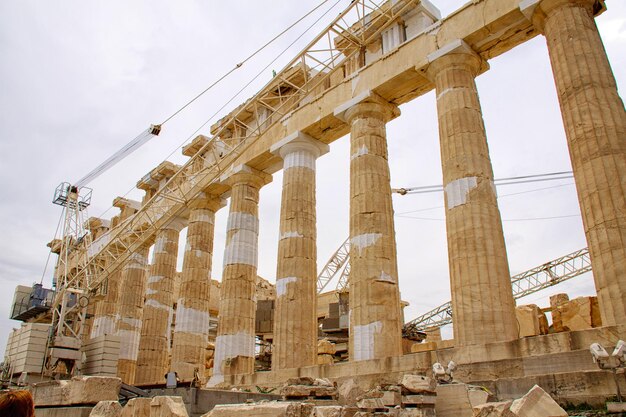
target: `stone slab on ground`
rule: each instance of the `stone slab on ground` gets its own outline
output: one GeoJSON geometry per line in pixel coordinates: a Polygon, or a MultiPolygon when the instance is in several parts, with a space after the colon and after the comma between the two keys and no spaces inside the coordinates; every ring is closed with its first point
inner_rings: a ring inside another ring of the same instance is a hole
{"type": "Polygon", "coordinates": [[[39,407],[50,406],[66,406],[73,405],[90,404],[94,405],[101,401],[117,401],[121,384],[121,379],[114,377],[86,376],[73,377],[71,380],[53,381],[49,381],[35,384],[30,388],[34,399],[35,405],[39,407]]]}
{"type": "Polygon", "coordinates": [[[35,413],[35,417],[89,417],[90,414],[93,407],[89,406],[82,407],[65,407],[43,408],[36,408],[35,413]]]}
{"type": "Polygon", "coordinates": [[[211,411],[202,417],[308,417],[311,413],[313,409],[313,405],[307,405],[298,403],[282,402],[266,402],[268,403],[250,404],[218,405],[211,411]]]}
{"type": "Polygon", "coordinates": [[[568,417],[567,412],[561,408],[557,402],[539,386],[535,385],[526,395],[519,399],[513,401],[510,410],[515,416],[520,417],[568,417]]]}

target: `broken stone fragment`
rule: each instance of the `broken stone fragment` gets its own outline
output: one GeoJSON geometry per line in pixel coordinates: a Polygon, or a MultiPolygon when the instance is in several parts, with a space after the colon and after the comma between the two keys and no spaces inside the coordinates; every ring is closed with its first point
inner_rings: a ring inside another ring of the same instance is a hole
{"type": "Polygon", "coordinates": [[[514,401],[509,410],[517,417],[567,417],[568,415],[550,395],[537,385],[535,385],[528,393],[521,398],[514,401]]]}
{"type": "Polygon", "coordinates": [[[383,402],[382,397],[380,398],[365,398],[358,401],[357,400],[357,405],[360,409],[364,409],[369,410],[385,408],[385,406],[383,402]]]}
{"type": "Polygon", "coordinates": [[[314,385],[315,379],[316,378],[308,377],[298,377],[294,378],[290,378],[286,381],[285,385],[314,385]]]}
{"type": "Polygon", "coordinates": [[[153,398],[131,398],[127,403],[122,410],[120,417],[150,417],[150,404],[153,398]]]}
{"type": "Polygon", "coordinates": [[[150,405],[150,417],[189,417],[182,398],[177,396],[158,396],[153,398],[152,399],[150,405]]]}
{"type": "Polygon", "coordinates": [[[89,417],[121,417],[122,407],[118,401],[99,401],[96,405],[92,410],[89,415],[89,417]]]}
{"type": "Polygon", "coordinates": [[[320,397],[331,397],[336,396],[337,392],[334,386],[324,386],[302,385],[288,385],[281,388],[280,393],[282,396],[289,397],[307,397],[311,396],[320,397]]]}
{"type": "Polygon", "coordinates": [[[336,353],[336,348],[334,344],[327,339],[323,339],[318,341],[318,355],[327,354],[332,355],[336,353]]]}
{"type": "Polygon", "coordinates": [[[364,391],[353,379],[348,379],[340,384],[337,391],[338,395],[338,401],[340,405],[350,405],[352,406],[356,404],[358,398],[363,395],[364,391]]]}
{"type": "Polygon", "coordinates": [[[491,402],[478,405],[473,407],[473,417],[515,417],[515,415],[509,410],[512,403],[512,401],[506,401],[502,402],[491,402]]]}
{"type": "Polygon", "coordinates": [[[428,393],[434,394],[436,391],[436,382],[430,378],[424,376],[418,375],[407,374],[402,377],[400,385],[408,392],[417,394],[428,393]]]}

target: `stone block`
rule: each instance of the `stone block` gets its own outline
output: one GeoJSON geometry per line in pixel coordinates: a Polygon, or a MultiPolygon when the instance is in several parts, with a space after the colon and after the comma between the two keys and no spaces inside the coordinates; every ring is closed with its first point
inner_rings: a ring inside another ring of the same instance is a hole
{"type": "Polygon", "coordinates": [[[318,354],[317,359],[318,366],[319,365],[326,365],[333,364],[334,362],[334,358],[332,354],[318,354]]]}
{"type": "Polygon", "coordinates": [[[411,347],[410,352],[413,353],[423,352],[436,350],[438,345],[436,341],[425,341],[427,342],[418,343],[414,343],[411,347]]]}
{"type": "Polygon", "coordinates": [[[313,411],[313,414],[309,417],[341,417],[342,407],[338,406],[331,405],[333,406],[316,406],[313,411]]]}
{"type": "Polygon", "coordinates": [[[568,415],[550,395],[545,392],[542,388],[537,385],[535,385],[528,393],[521,398],[514,401],[509,409],[513,415],[519,417],[567,417],[568,415]]]}
{"type": "Polygon", "coordinates": [[[381,399],[384,405],[393,407],[401,404],[402,398],[401,393],[396,391],[383,391],[383,395],[381,399]]]}
{"type": "Polygon", "coordinates": [[[408,392],[417,394],[426,393],[434,393],[436,390],[436,382],[432,379],[425,376],[409,374],[405,374],[402,378],[400,384],[404,390],[408,392]]]}
{"type": "Polygon", "coordinates": [[[479,405],[473,407],[473,417],[516,417],[509,409],[513,401],[506,401],[504,402],[494,402],[486,403],[479,405]]]}
{"type": "Polygon", "coordinates": [[[594,327],[599,327],[602,325],[597,297],[578,297],[559,306],[558,309],[560,311],[563,328],[566,331],[582,330],[594,327]]]}
{"type": "Polygon", "coordinates": [[[626,413],[626,403],[622,402],[621,403],[613,402],[607,402],[606,404],[608,413],[626,413]]]}
{"type": "Polygon", "coordinates": [[[434,395],[423,395],[415,394],[413,395],[403,395],[401,399],[402,404],[406,406],[406,405],[413,406],[435,406],[437,397],[434,395]]]}
{"type": "Polygon", "coordinates": [[[129,400],[122,410],[120,417],[150,417],[150,405],[153,398],[134,398],[129,400]]]}
{"type": "Polygon", "coordinates": [[[339,404],[344,405],[355,405],[358,397],[365,393],[364,391],[351,377],[339,385],[337,391],[339,404]]]}
{"type": "Polygon", "coordinates": [[[72,407],[63,407],[41,408],[37,408],[35,414],[36,417],[89,417],[92,410],[92,406],[74,406],[72,407]]]}
{"type": "Polygon", "coordinates": [[[332,355],[336,353],[336,348],[334,344],[327,339],[323,339],[318,341],[318,355],[325,354],[327,354],[332,355]]]}
{"type": "Polygon", "coordinates": [[[489,393],[486,391],[482,389],[469,389],[468,393],[468,397],[473,408],[474,407],[488,402],[489,398],[489,393]]]}
{"type": "Polygon", "coordinates": [[[321,397],[334,397],[337,393],[336,389],[332,386],[324,386],[302,385],[288,385],[281,388],[280,394],[286,397],[306,397],[310,396],[321,397]]]}
{"type": "Polygon", "coordinates": [[[121,417],[122,407],[118,401],[100,401],[92,410],[88,417],[121,417]]]}
{"type": "Polygon", "coordinates": [[[562,332],[564,331],[561,317],[561,313],[558,307],[565,303],[569,301],[568,295],[564,293],[561,293],[550,296],[550,304],[552,319],[552,327],[554,332],[562,332]]]}
{"type": "Polygon", "coordinates": [[[434,417],[436,416],[434,408],[407,408],[403,409],[397,410],[397,414],[391,414],[398,417],[434,417]]]}
{"type": "Polygon", "coordinates": [[[545,315],[537,305],[531,304],[529,305],[524,305],[516,307],[516,316],[519,327],[519,337],[525,337],[541,335],[548,333],[548,323],[545,315]]]}
{"type": "Polygon", "coordinates": [[[266,402],[268,403],[250,404],[218,405],[209,412],[201,417],[303,417],[307,417],[311,414],[303,414],[303,405],[298,403],[284,402],[266,402]]]}
{"type": "Polygon", "coordinates": [[[169,396],[158,396],[153,398],[150,404],[150,417],[189,417],[185,407],[185,405],[181,397],[169,396]]]}
{"type": "Polygon", "coordinates": [[[469,397],[467,385],[461,383],[457,384],[438,385],[435,409],[437,417],[472,417],[473,412],[469,397]]]}
{"type": "Polygon", "coordinates": [[[365,398],[358,401],[357,402],[357,407],[361,409],[371,410],[376,409],[380,409],[385,408],[385,405],[382,399],[383,398],[365,398]]]}
{"type": "Polygon", "coordinates": [[[34,384],[31,390],[35,403],[37,407],[89,404],[96,404],[101,401],[117,401],[121,384],[121,379],[114,377],[88,376],[77,376],[70,380],[56,381],[52,381],[34,384]]]}

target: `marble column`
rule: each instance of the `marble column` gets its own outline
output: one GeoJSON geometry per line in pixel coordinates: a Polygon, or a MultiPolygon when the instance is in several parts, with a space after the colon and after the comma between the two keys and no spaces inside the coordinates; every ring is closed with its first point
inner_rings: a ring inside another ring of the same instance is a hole
{"type": "Polygon", "coordinates": [[[145,247],[132,254],[122,268],[119,288],[124,290],[119,291],[117,314],[116,333],[120,338],[120,350],[118,364],[118,375],[124,383],[131,384],[135,383],[136,370],[143,315],[143,301],[145,290],[147,272],[148,254],[149,248],[145,247]]]}
{"type": "Polygon", "coordinates": [[[457,40],[429,56],[430,65],[425,73],[436,85],[441,155],[445,198],[445,206],[455,345],[462,346],[512,340],[519,336],[504,237],[481,108],[475,82],[475,78],[484,62],[463,41],[457,40]]]}
{"type": "Polygon", "coordinates": [[[401,335],[402,319],[398,281],[396,247],[386,135],[386,122],[399,114],[399,109],[372,93],[368,92],[335,110],[335,114],[351,125],[350,198],[350,256],[351,268],[349,281],[350,337],[350,359],[354,361],[376,359],[402,355],[401,335]]]}
{"type": "Polygon", "coordinates": [[[236,167],[222,178],[222,182],[231,187],[231,196],[222,279],[217,338],[215,344],[214,370],[208,384],[212,386],[224,381],[224,375],[241,374],[251,374],[254,370],[255,330],[254,323],[256,311],[256,301],[255,294],[258,258],[258,234],[259,230],[258,205],[260,188],[271,181],[271,176],[244,165],[236,167]]]}
{"type": "Polygon", "coordinates": [[[318,334],[317,309],[316,202],[315,194],[316,188],[315,174],[316,158],[328,151],[328,146],[300,132],[297,132],[272,146],[271,151],[280,155],[283,159],[283,182],[276,280],[276,300],[274,318],[272,369],[276,370],[317,365],[317,338],[318,334]]]}
{"type": "MultiPolygon", "coordinates": [[[[109,275],[106,282],[106,294],[96,303],[92,329],[91,328],[90,338],[94,338],[105,335],[114,335],[117,331],[117,322],[119,315],[119,287],[122,276],[122,267],[109,275]]],[[[120,214],[117,218],[117,222],[125,222],[139,210],[141,203],[133,200],[118,197],[113,200],[113,207],[120,208],[120,214]]],[[[98,233],[93,242],[91,247],[96,247],[100,246],[99,240],[104,240],[109,238],[103,233],[98,233]]],[[[94,223],[90,222],[90,225],[98,226],[98,222],[94,223]]],[[[123,251],[123,248],[118,248],[119,252],[123,251]]]]}
{"type": "Polygon", "coordinates": [[[209,329],[209,302],[211,283],[211,270],[213,250],[215,212],[225,205],[225,201],[218,197],[204,194],[193,200],[188,205],[190,210],[186,244],[177,306],[172,349],[171,370],[176,372],[182,381],[191,381],[194,376],[194,368],[198,369],[200,378],[204,380],[205,363],[209,329]]]}
{"type": "Polygon", "coordinates": [[[616,82],[594,19],[594,14],[601,10],[603,2],[591,0],[542,0],[530,15],[535,26],[545,35],[565,129],[586,238],[588,243],[603,325],[614,325],[626,323],[626,115],[623,102],[618,93],[616,82]]]}
{"type": "Polygon", "coordinates": [[[173,315],[174,293],[174,284],[176,273],[179,233],[186,223],[183,219],[176,218],[157,232],[153,252],[153,256],[147,281],[143,311],[143,319],[137,361],[136,384],[156,384],[164,382],[164,375],[169,371],[170,338],[173,315]]]}

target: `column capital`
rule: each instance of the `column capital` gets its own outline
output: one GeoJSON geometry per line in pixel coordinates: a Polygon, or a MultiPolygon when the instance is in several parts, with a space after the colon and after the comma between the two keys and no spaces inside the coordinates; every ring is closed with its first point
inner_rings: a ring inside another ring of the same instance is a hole
{"type": "Polygon", "coordinates": [[[488,63],[481,58],[463,39],[456,39],[437,50],[427,55],[427,59],[429,63],[427,67],[417,69],[429,80],[434,81],[437,73],[447,68],[454,67],[465,67],[475,77],[482,72],[486,71],[489,67],[488,63]]]}
{"type": "Polygon", "coordinates": [[[187,206],[191,209],[208,209],[215,212],[226,205],[226,199],[211,193],[204,192],[200,192],[193,198],[187,202],[187,206]]]}
{"type": "Polygon", "coordinates": [[[188,225],[188,220],[184,218],[180,217],[175,217],[159,229],[164,230],[174,230],[178,232],[179,232],[188,225]]]}
{"type": "Polygon", "coordinates": [[[307,151],[313,154],[317,158],[320,156],[329,152],[329,146],[322,142],[300,131],[296,131],[271,146],[270,151],[271,153],[280,155],[283,159],[287,154],[301,150],[307,151]]]}
{"type": "Polygon", "coordinates": [[[237,184],[244,183],[255,186],[259,188],[271,182],[273,177],[271,175],[253,168],[244,164],[240,165],[234,166],[227,172],[220,177],[220,181],[226,185],[231,187],[237,184]]]}
{"type": "Polygon", "coordinates": [[[597,16],[606,10],[606,8],[604,0],[524,0],[520,2],[519,9],[533,24],[539,31],[543,32],[545,19],[548,16],[554,11],[564,7],[581,7],[587,10],[591,16],[597,16]]]}
{"type": "Polygon", "coordinates": [[[385,122],[392,120],[400,115],[400,110],[396,105],[389,102],[371,90],[369,90],[362,93],[334,109],[334,116],[350,124],[354,118],[363,114],[371,113],[381,115],[385,122]]]}

